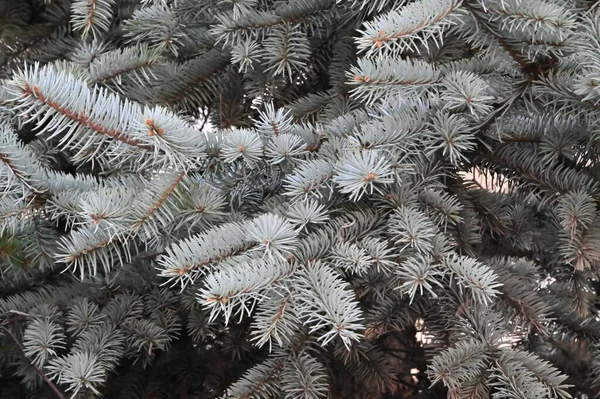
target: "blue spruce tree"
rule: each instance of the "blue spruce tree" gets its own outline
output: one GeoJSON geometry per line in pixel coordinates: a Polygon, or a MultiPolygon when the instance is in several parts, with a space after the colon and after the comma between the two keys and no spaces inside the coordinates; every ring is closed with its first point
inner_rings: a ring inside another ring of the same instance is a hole
{"type": "Polygon", "coordinates": [[[600,399],[600,8],[595,1],[583,0],[0,0],[0,398],[97,399],[319,398],[600,399]]]}

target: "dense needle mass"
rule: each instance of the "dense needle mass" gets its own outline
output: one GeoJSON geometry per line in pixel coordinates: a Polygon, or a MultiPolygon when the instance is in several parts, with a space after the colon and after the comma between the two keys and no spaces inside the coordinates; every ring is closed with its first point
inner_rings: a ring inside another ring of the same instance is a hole
{"type": "Polygon", "coordinates": [[[315,399],[323,398],[600,399],[600,19],[600,6],[589,0],[26,0],[0,0],[0,398],[260,398],[315,399]]]}

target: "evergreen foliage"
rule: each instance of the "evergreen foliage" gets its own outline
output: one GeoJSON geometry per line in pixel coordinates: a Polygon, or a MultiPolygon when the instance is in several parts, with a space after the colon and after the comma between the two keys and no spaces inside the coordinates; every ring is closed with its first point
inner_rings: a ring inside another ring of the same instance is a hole
{"type": "Polygon", "coordinates": [[[472,398],[600,398],[600,6],[589,0],[0,0],[0,398],[472,398]]]}

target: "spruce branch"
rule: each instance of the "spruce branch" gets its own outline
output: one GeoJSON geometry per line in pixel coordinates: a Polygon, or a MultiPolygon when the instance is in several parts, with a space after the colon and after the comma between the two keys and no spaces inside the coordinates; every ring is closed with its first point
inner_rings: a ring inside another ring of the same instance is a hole
{"type": "Polygon", "coordinates": [[[487,367],[491,359],[486,350],[485,344],[472,339],[458,342],[455,347],[452,347],[437,355],[433,360],[428,370],[432,377],[432,383],[434,384],[440,381],[451,390],[455,390],[461,387],[463,383],[471,381],[477,378],[480,373],[487,367]]]}
{"type": "Polygon", "coordinates": [[[294,126],[290,112],[284,108],[276,108],[272,102],[268,102],[258,113],[258,118],[254,120],[257,133],[265,139],[279,136],[280,134],[291,133],[291,130],[294,126]]]}
{"type": "Polygon", "coordinates": [[[501,28],[510,31],[517,31],[530,32],[534,29],[538,32],[549,34],[556,33],[560,38],[565,37],[571,34],[571,30],[575,28],[575,17],[567,8],[544,1],[538,1],[526,4],[518,1],[510,0],[508,1],[503,1],[499,4],[492,4],[488,5],[487,10],[493,11],[492,17],[490,21],[498,22],[501,28]]]}
{"type": "Polygon", "coordinates": [[[359,339],[359,331],[363,329],[362,322],[362,314],[351,292],[347,290],[347,283],[343,283],[336,274],[327,264],[317,261],[298,271],[295,283],[296,290],[298,294],[298,306],[299,318],[311,327],[310,331],[315,332],[321,329],[329,330],[318,338],[323,346],[338,336],[347,348],[351,346],[351,342],[359,339]]]}
{"type": "Polygon", "coordinates": [[[373,150],[358,152],[348,152],[336,165],[334,170],[333,181],[339,185],[341,193],[350,194],[350,200],[358,201],[365,194],[373,194],[375,190],[381,193],[379,185],[390,184],[394,182],[391,166],[385,157],[378,152],[373,150]]]}
{"type": "Polygon", "coordinates": [[[165,77],[155,85],[147,89],[143,87],[134,96],[140,100],[167,106],[174,109],[189,109],[196,112],[198,105],[210,105],[210,101],[216,97],[219,74],[230,63],[230,53],[221,50],[213,49],[180,65],[174,66],[166,65],[162,73],[165,77]]]}
{"type": "Polygon", "coordinates": [[[103,382],[105,373],[103,369],[97,365],[97,359],[89,354],[85,353],[76,353],[71,355],[67,358],[54,361],[48,368],[55,377],[59,383],[68,384],[69,386],[66,391],[73,391],[71,398],[75,398],[82,389],[88,389],[97,396],[100,392],[95,388],[103,382]]]}
{"type": "Polygon", "coordinates": [[[315,359],[307,353],[303,352],[299,354],[290,356],[282,372],[282,382],[281,380],[282,391],[286,393],[286,399],[315,399],[325,397],[327,393],[327,377],[325,374],[323,366],[315,359]]]}
{"type": "Polygon", "coordinates": [[[430,219],[422,212],[418,209],[406,207],[402,207],[394,211],[389,220],[389,230],[392,239],[396,244],[401,245],[400,252],[404,251],[408,247],[412,248],[421,253],[429,253],[433,248],[433,239],[436,234],[436,230],[434,225],[430,219]]]}
{"type": "Polygon", "coordinates": [[[174,8],[161,1],[135,11],[130,19],[123,21],[123,27],[130,42],[138,44],[144,42],[148,42],[160,53],[167,51],[171,52],[176,55],[178,54],[177,48],[181,43],[183,33],[180,29],[181,20],[174,8]]]}
{"type": "Polygon", "coordinates": [[[285,260],[295,247],[297,232],[289,221],[279,216],[267,213],[258,217],[252,221],[248,229],[248,235],[258,245],[252,250],[263,250],[265,254],[271,259],[279,258],[285,260]]]}
{"type": "Polygon", "coordinates": [[[52,390],[56,395],[57,398],[62,399],[66,399],[63,393],[59,389],[39,367],[35,365],[31,359],[25,355],[25,351],[20,342],[10,330],[6,327],[2,326],[2,330],[4,330],[11,338],[15,343],[29,362],[30,364],[36,371],[44,381],[52,390]]]}
{"type": "Polygon", "coordinates": [[[156,78],[151,68],[155,64],[159,61],[159,55],[156,51],[151,49],[145,44],[141,44],[134,46],[105,52],[95,57],[90,63],[90,78],[94,83],[99,84],[115,83],[112,87],[119,91],[123,92],[121,85],[125,77],[131,76],[131,79],[135,79],[149,81],[156,78]]]}
{"type": "Polygon", "coordinates": [[[60,137],[60,147],[75,151],[74,159],[80,162],[103,159],[117,167],[131,160],[137,160],[139,169],[150,166],[161,167],[171,164],[188,165],[203,157],[204,142],[200,136],[192,133],[192,128],[185,122],[173,114],[159,107],[143,108],[136,103],[120,100],[117,96],[97,87],[90,88],[83,80],[77,79],[61,67],[52,65],[41,67],[37,64],[12,78],[16,97],[15,110],[27,109],[24,113],[33,112],[31,120],[38,120],[37,126],[44,132],[51,130],[49,138],[60,137]],[[49,126],[43,123],[54,116],[49,126]]]}
{"type": "Polygon", "coordinates": [[[278,382],[285,363],[285,359],[281,357],[273,357],[247,370],[245,374],[228,389],[227,395],[231,398],[250,399],[257,396],[267,396],[277,395],[280,391],[278,388],[278,382]]]}
{"type": "Polygon", "coordinates": [[[265,298],[265,291],[268,291],[286,277],[290,276],[295,268],[286,261],[266,262],[259,259],[248,259],[233,266],[222,268],[217,272],[209,274],[204,280],[205,288],[199,290],[198,298],[210,312],[209,322],[215,319],[222,312],[227,326],[232,315],[239,315],[240,320],[245,316],[251,314],[256,304],[262,302],[265,298]]]}
{"type": "Polygon", "coordinates": [[[78,273],[81,280],[87,275],[95,276],[99,265],[106,274],[113,268],[115,264],[121,264],[128,263],[132,257],[128,246],[120,246],[119,240],[125,238],[123,233],[119,234],[115,234],[111,231],[104,229],[100,229],[95,226],[85,225],[77,230],[72,230],[68,236],[62,238],[58,245],[58,249],[54,255],[54,259],[58,262],[67,264],[65,271],[70,269],[74,272],[78,273]]]}
{"type": "Polygon", "coordinates": [[[437,294],[434,286],[439,289],[444,287],[439,280],[442,275],[441,271],[434,265],[431,259],[426,258],[421,255],[411,257],[404,261],[396,271],[397,276],[401,279],[402,283],[398,288],[404,293],[408,294],[411,303],[413,302],[418,291],[419,295],[424,295],[425,289],[429,295],[437,298],[437,294]]]}
{"type": "Polygon", "coordinates": [[[423,60],[415,59],[401,59],[387,58],[377,62],[366,58],[362,58],[357,61],[358,66],[353,66],[348,74],[348,84],[356,86],[351,92],[352,97],[371,105],[378,101],[389,99],[394,96],[413,96],[417,94],[424,94],[439,78],[439,71],[432,65],[423,60]]]}
{"type": "Polygon", "coordinates": [[[261,54],[264,61],[265,71],[270,73],[274,76],[281,76],[292,79],[296,71],[304,69],[308,63],[311,54],[308,40],[305,34],[301,31],[288,24],[282,24],[273,28],[263,43],[265,49],[261,54]]]}
{"type": "Polygon", "coordinates": [[[512,397],[515,395],[525,395],[525,397],[533,397],[539,395],[552,398],[565,399],[571,398],[571,395],[567,392],[568,385],[564,383],[566,376],[562,375],[559,370],[553,367],[545,361],[530,353],[511,350],[503,350],[500,357],[495,363],[497,364],[496,369],[499,374],[499,378],[502,383],[506,384],[506,388],[500,388],[497,396],[506,395],[505,397],[512,397]]]}
{"type": "Polygon", "coordinates": [[[441,33],[443,29],[452,22],[448,16],[461,5],[461,1],[453,0],[423,0],[407,4],[397,10],[392,11],[372,22],[365,23],[363,29],[358,32],[363,36],[356,40],[359,51],[366,51],[369,57],[387,50],[395,53],[399,53],[416,49],[417,42],[425,43],[430,39],[441,33]]]}
{"type": "Polygon", "coordinates": [[[142,199],[138,200],[135,205],[132,213],[135,221],[131,228],[134,233],[143,230],[144,234],[151,237],[160,234],[160,231],[166,229],[170,223],[174,223],[172,211],[169,208],[174,206],[175,199],[173,194],[177,187],[181,182],[185,175],[184,171],[179,172],[175,171],[169,173],[164,173],[148,182],[148,187],[141,193],[142,199]]]}
{"type": "Polygon", "coordinates": [[[208,230],[204,233],[174,243],[165,249],[165,254],[158,257],[159,276],[168,279],[163,284],[180,285],[182,290],[188,284],[194,282],[198,274],[203,274],[206,267],[211,264],[246,252],[255,247],[258,243],[247,238],[245,230],[248,225],[239,223],[228,223],[208,230]]]}
{"type": "Polygon", "coordinates": [[[3,166],[2,169],[9,169],[0,173],[3,178],[0,184],[0,190],[5,195],[9,195],[14,190],[23,191],[31,191],[35,193],[40,193],[47,190],[47,184],[43,173],[45,169],[38,160],[38,158],[32,150],[30,146],[24,145],[19,139],[9,124],[2,123],[0,127],[0,162],[3,166]],[[19,185],[23,187],[19,190],[19,185]]]}
{"type": "Polygon", "coordinates": [[[114,0],[77,0],[71,5],[72,17],[72,23],[74,30],[80,31],[84,39],[91,33],[94,40],[98,38],[109,29],[112,15],[112,8],[115,4],[114,0]]]}
{"type": "Polygon", "coordinates": [[[283,24],[296,25],[303,23],[327,14],[326,11],[336,6],[336,2],[332,0],[321,1],[313,0],[301,0],[282,3],[273,12],[255,11],[250,11],[241,19],[236,19],[233,13],[220,14],[217,16],[219,23],[215,27],[211,29],[211,32],[218,37],[217,43],[221,43],[226,46],[231,42],[236,42],[246,37],[250,32],[263,30],[276,27],[283,24]]]}
{"type": "Polygon", "coordinates": [[[496,296],[501,292],[497,289],[503,285],[497,279],[496,273],[487,266],[472,258],[461,256],[450,255],[445,259],[444,264],[454,276],[458,279],[459,287],[468,289],[474,299],[479,303],[491,303],[496,296]]]}
{"type": "Polygon", "coordinates": [[[290,338],[299,330],[301,324],[297,317],[294,307],[294,288],[278,287],[267,292],[265,297],[257,306],[253,321],[251,334],[256,346],[261,347],[269,342],[269,352],[271,352],[273,340],[281,347],[289,343],[290,338]]]}

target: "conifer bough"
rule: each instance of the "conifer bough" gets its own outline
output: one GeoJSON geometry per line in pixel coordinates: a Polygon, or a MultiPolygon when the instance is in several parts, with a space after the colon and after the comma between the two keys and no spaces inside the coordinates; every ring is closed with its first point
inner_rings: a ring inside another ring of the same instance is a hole
{"type": "Polygon", "coordinates": [[[0,1],[0,398],[450,398],[459,399],[600,398],[600,170],[600,9],[594,1],[522,0],[287,0],[32,0],[0,1]]]}

